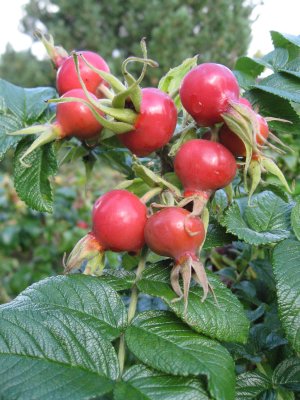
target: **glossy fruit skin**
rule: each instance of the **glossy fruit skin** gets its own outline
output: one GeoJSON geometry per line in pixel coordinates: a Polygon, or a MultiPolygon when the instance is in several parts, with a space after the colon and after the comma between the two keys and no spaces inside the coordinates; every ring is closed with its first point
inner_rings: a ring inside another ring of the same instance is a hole
{"type": "Polygon", "coordinates": [[[184,256],[189,255],[194,258],[197,250],[204,240],[205,236],[205,231],[203,223],[199,217],[195,216],[187,218],[190,214],[190,212],[182,208],[176,207],[169,207],[159,211],[150,217],[148,219],[145,229],[145,237],[146,243],[152,251],[160,255],[174,258],[176,261],[180,261],[184,256]],[[188,232],[198,233],[192,236],[188,232]]]}
{"type": "Polygon", "coordinates": [[[104,250],[136,252],[142,248],[145,242],[144,235],[144,230],[147,219],[147,209],[137,196],[125,190],[112,190],[100,197],[94,204],[92,215],[92,221],[93,225],[92,230],[93,234],[104,250]]]}
{"type": "MultiPolygon", "coordinates": [[[[55,124],[59,126],[61,138],[74,136],[80,139],[88,139],[93,138],[101,132],[102,128],[101,124],[96,119],[90,110],[85,104],[78,102],[72,102],[68,103],[58,103],[56,113],[56,122],[55,124]]],[[[72,97],[81,98],[87,101],[87,97],[82,89],[74,89],[65,93],[61,98],[72,97]]],[[[90,95],[95,99],[98,99],[92,94],[90,95]]],[[[99,114],[102,115],[102,114],[99,110],[99,114]]]]}
{"type": "Polygon", "coordinates": [[[223,145],[219,143],[201,139],[193,139],[183,144],[177,153],[174,162],[174,169],[176,174],[182,183],[185,191],[191,194],[203,191],[213,191],[227,186],[233,179],[236,173],[236,162],[233,156],[223,145]]]}
{"type": "MultiPolygon", "coordinates": [[[[81,51],[77,52],[79,65],[80,74],[85,84],[88,91],[92,93],[98,97],[102,97],[101,93],[97,89],[99,85],[103,82],[103,79],[96,73],[89,68],[80,57],[80,54],[82,54],[88,62],[98,69],[109,72],[109,68],[107,64],[103,58],[96,53],[89,51],[81,51]]],[[[81,85],[77,76],[73,56],[69,56],[69,57],[65,59],[58,69],[56,77],[56,85],[59,95],[63,95],[67,91],[78,88],[81,88],[81,85]]]]}
{"type": "Polygon", "coordinates": [[[203,63],[191,70],[184,78],[179,92],[182,104],[188,113],[194,118],[198,125],[203,126],[211,126],[222,121],[222,114],[228,111],[230,106],[229,101],[238,101],[239,95],[239,85],[233,73],[226,67],[220,64],[212,63],[203,63]]]}
{"type": "MultiPolygon", "coordinates": [[[[246,157],[246,149],[244,144],[242,140],[224,124],[221,128],[219,132],[219,141],[236,157],[246,157]]],[[[256,136],[256,143],[259,145],[263,145],[267,138],[269,134],[269,130],[268,125],[266,121],[263,117],[256,113],[257,120],[259,125],[259,130],[261,135],[264,139],[257,135],[256,136]]]]}
{"type": "Polygon", "coordinates": [[[142,95],[141,110],[134,125],[136,130],[118,136],[123,145],[128,148],[131,152],[140,157],[146,156],[167,144],[171,138],[175,129],[177,121],[177,110],[172,98],[160,90],[155,88],[144,88],[142,91],[142,95]]]}

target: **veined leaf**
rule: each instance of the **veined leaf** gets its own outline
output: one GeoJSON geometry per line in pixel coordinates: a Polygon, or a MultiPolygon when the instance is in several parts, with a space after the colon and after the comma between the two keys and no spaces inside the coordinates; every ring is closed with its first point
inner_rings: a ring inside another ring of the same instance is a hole
{"type": "Polygon", "coordinates": [[[259,372],[247,372],[238,376],[237,380],[236,393],[236,400],[244,400],[257,399],[257,396],[263,392],[267,391],[267,390],[272,388],[272,383],[270,379],[265,375],[259,372]]]}
{"type": "Polygon", "coordinates": [[[125,325],[126,315],[124,306],[116,292],[97,278],[75,275],[74,276],[49,278],[27,289],[12,302],[0,307],[0,397],[9,400],[19,399],[26,400],[34,398],[71,399],[82,400],[102,395],[112,390],[113,383],[119,376],[119,367],[116,353],[109,340],[118,336],[125,325]]]}
{"type": "Polygon", "coordinates": [[[145,293],[154,296],[162,298],[173,311],[194,330],[205,335],[224,341],[229,341],[245,343],[247,340],[249,328],[249,322],[244,312],[243,307],[235,295],[219,281],[217,277],[209,273],[209,280],[213,288],[218,304],[210,293],[204,302],[200,302],[203,295],[203,289],[198,285],[191,287],[189,294],[187,314],[184,313],[184,305],[183,300],[175,302],[173,300],[177,297],[170,285],[170,266],[163,262],[147,267],[137,284],[140,290],[145,293]]]}
{"type": "Polygon", "coordinates": [[[284,388],[295,391],[300,391],[300,358],[291,358],[283,361],[275,368],[272,378],[274,384],[279,385],[284,388]]]}
{"type": "Polygon", "coordinates": [[[14,161],[14,177],[15,187],[20,199],[24,201],[29,207],[38,211],[51,213],[53,210],[53,199],[52,186],[48,178],[55,175],[57,171],[57,162],[55,152],[52,144],[48,144],[32,152],[25,160],[29,167],[21,164],[19,160],[33,141],[25,139],[20,142],[15,152],[14,161]]]}
{"type": "Polygon", "coordinates": [[[228,232],[236,235],[239,239],[243,240],[247,243],[255,245],[275,243],[290,237],[290,220],[291,204],[286,202],[272,192],[266,191],[253,196],[251,201],[251,205],[246,205],[246,198],[238,203],[234,202],[229,208],[225,215],[224,222],[228,232]]]}
{"type": "Polygon", "coordinates": [[[202,336],[191,330],[181,321],[175,317],[172,313],[160,311],[152,311],[139,314],[127,329],[125,336],[126,342],[129,348],[139,360],[151,367],[166,373],[181,376],[193,375],[191,376],[206,375],[208,382],[208,389],[213,398],[217,400],[233,400],[235,393],[235,385],[234,366],[233,361],[226,349],[215,341],[202,336]]]}
{"type": "Polygon", "coordinates": [[[300,201],[298,201],[292,210],[291,215],[291,222],[293,230],[299,241],[300,239],[300,201]]]}
{"type": "Polygon", "coordinates": [[[287,338],[295,351],[300,352],[300,332],[299,328],[300,324],[300,277],[299,273],[300,257],[300,241],[286,240],[276,246],[273,253],[273,266],[276,282],[278,300],[279,310],[279,315],[287,338]]]}
{"type": "Polygon", "coordinates": [[[126,399],[135,400],[182,400],[183,398],[186,400],[208,400],[208,396],[202,386],[199,379],[184,377],[177,377],[152,370],[143,365],[135,365],[125,372],[123,377],[123,381],[118,383],[114,391],[114,400],[122,400],[126,399]]]}
{"type": "Polygon", "coordinates": [[[271,93],[288,100],[300,103],[300,79],[290,74],[279,72],[281,73],[276,73],[269,76],[265,78],[253,87],[264,91],[268,93],[271,93]]]}

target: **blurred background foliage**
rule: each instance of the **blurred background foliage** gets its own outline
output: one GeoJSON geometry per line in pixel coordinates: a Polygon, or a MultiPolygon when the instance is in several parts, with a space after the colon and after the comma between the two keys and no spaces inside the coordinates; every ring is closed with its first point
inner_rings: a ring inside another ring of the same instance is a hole
{"type": "MultiPolygon", "coordinates": [[[[140,53],[139,43],[142,37],[147,37],[149,56],[159,62],[160,67],[148,72],[144,85],[155,85],[160,77],[171,68],[181,63],[183,59],[199,54],[199,62],[209,61],[220,62],[232,68],[237,57],[246,53],[251,37],[251,23],[250,16],[254,6],[259,0],[246,1],[242,0],[187,0],[183,2],[179,0],[126,0],[30,0],[25,7],[25,15],[21,23],[21,30],[36,40],[34,33],[37,29],[53,34],[56,44],[61,44],[69,51],[87,49],[99,52],[108,62],[113,73],[119,74],[121,62],[130,55],[136,55],[140,53]]],[[[54,85],[54,74],[49,63],[37,60],[30,51],[16,52],[9,46],[0,61],[0,76],[13,83],[25,87],[54,85]]]]}

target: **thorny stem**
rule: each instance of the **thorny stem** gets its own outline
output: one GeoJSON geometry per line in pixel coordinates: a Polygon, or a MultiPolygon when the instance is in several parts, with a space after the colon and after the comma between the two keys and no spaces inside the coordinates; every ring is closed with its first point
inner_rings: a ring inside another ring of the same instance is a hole
{"type": "MultiPolygon", "coordinates": [[[[137,306],[138,298],[138,290],[136,284],[140,277],[145,267],[146,263],[147,253],[147,249],[143,249],[141,259],[140,259],[136,273],[136,279],[132,289],[129,307],[127,317],[128,324],[130,324],[135,315],[137,306]]],[[[120,377],[122,376],[124,368],[126,354],[124,334],[122,334],[120,338],[118,354],[119,365],[120,369],[120,377]]]]}

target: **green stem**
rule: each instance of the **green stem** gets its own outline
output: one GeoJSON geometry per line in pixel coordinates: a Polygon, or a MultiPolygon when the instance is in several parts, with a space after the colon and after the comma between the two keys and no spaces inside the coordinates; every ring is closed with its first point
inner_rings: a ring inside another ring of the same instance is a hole
{"type": "MultiPolygon", "coordinates": [[[[134,284],[132,290],[128,312],[127,316],[128,324],[130,324],[135,315],[137,306],[138,298],[138,290],[136,284],[140,277],[144,269],[146,264],[147,250],[144,249],[140,260],[138,266],[136,273],[136,279],[134,284]]],[[[120,338],[118,353],[119,366],[120,370],[120,376],[121,378],[124,368],[126,355],[125,344],[124,334],[122,334],[120,338]]]]}
{"type": "Polygon", "coordinates": [[[249,263],[247,263],[243,268],[241,272],[238,276],[235,283],[239,283],[241,281],[245,274],[249,266],[249,263]]]}
{"type": "MultiPolygon", "coordinates": [[[[138,295],[138,291],[137,287],[135,283],[133,287],[132,289],[132,293],[128,311],[128,323],[130,323],[134,317],[135,315],[137,305],[138,295]]],[[[143,252],[140,260],[138,266],[136,273],[136,280],[134,281],[137,282],[140,278],[140,277],[145,267],[146,263],[147,250],[143,251],[143,252]]]]}
{"type": "Polygon", "coordinates": [[[125,338],[123,333],[120,338],[118,354],[118,358],[120,370],[120,378],[122,377],[125,363],[125,357],[126,353],[125,346],[125,338]]]}

